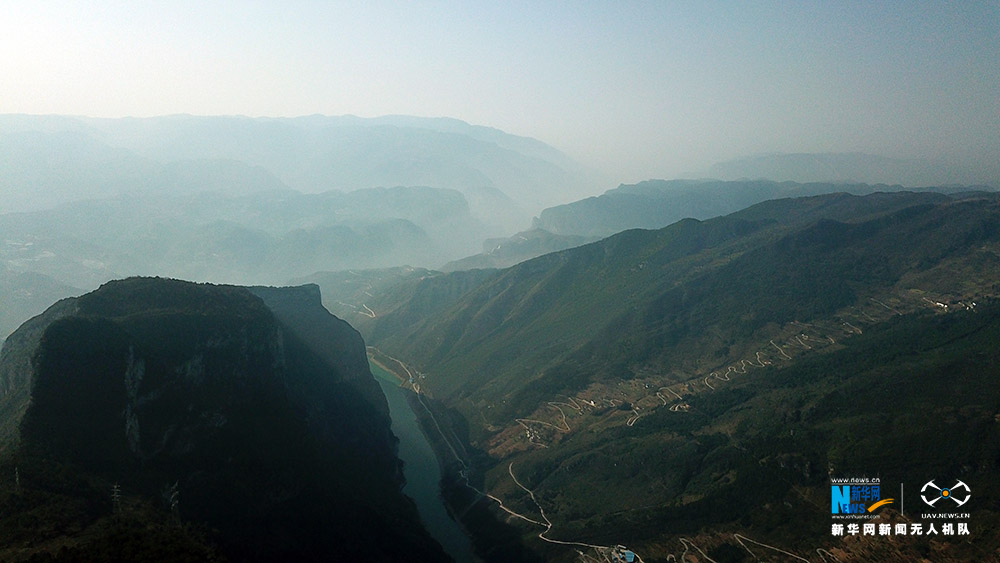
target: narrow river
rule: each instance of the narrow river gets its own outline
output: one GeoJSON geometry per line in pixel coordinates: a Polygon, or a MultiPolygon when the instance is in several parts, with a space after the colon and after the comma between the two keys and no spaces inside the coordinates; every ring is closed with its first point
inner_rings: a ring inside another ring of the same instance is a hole
{"type": "Polygon", "coordinates": [[[412,392],[400,387],[398,379],[372,362],[371,370],[387,399],[390,411],[392,432],[400,439],[398,456],[403,460],[406,483],[402,492],[415,501],[423,523],[432,536],[442,545],[447,553],[459,563],[478,561],[473,554],[470,541],[458,525],[449,515],[441,498],[439,485],[441,474],[436,456],[419,426],[416,416],[411,409],[407,400],[407,394],[412,392]]]}

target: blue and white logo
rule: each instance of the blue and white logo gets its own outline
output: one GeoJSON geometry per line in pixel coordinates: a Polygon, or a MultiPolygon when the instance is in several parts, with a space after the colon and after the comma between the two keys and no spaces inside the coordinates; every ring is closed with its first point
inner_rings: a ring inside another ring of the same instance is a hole
{"type": "Polygon", "coordinates": [[[831,515],[861,515],[872,512],[882,506],[891,503],[895,499],[882,499],[879,479],[832,479],[831,488],[831,515]]]}

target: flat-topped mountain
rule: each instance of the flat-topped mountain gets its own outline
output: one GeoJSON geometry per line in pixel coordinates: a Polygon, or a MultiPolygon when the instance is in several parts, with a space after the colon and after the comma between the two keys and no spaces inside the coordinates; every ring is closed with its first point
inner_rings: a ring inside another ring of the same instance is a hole
{"type": "Polygon", "coordinates": [[[162,535],[174,546],[202,545],[234,560],[266,561],[303,560],[447,560],[441,548],[424,532],[412,502],[401,494],[401,475],[385,399],[368,369],[363,340],[351,327],[322,309],[318,287],[252,288],[198,284],[158,278],[133,278],[108,283],[82,297],[63,300],[13,333],[4,346],[0,363],[0,425],[5,467],[18,467],[18,488],[3,493],[23,499],[0,513],[8,538],[25,530],[13,524],[54,504],[94,498],[65,528],[37,530],[24,547],[28,553],[45,553],[61,536],[79,556],[114,553],[108,538],[128,532],[148,559],[162,535]],[[53,472],[77,476],[70,486],[49,475],[53,472]],[[170,520],[190,526],[177,533],[170,520]]]}

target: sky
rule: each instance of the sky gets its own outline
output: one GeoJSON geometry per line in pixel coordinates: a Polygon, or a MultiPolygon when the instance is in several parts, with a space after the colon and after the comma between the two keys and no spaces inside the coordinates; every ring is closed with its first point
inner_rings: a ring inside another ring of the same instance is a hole
{"type": "Polygon", "coordinates": [[[1000,0],[924,1],[663,2],[591,1],[341,2],[300,0],[264,1],[0,1],[0,113],[63,114],[109,117],[175,114],[273,116],[320,114],[448,116],[545,141],[584,163],[623,181],[686,176],[717,161],[780,152],[866,152],[900,158],[944,158],[996,169],[1000,153],[1000,0]]]}

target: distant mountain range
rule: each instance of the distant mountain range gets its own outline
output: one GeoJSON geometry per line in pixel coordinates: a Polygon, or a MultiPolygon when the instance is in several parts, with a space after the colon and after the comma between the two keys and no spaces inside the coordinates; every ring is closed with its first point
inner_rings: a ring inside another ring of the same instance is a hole
{"type": "MultiPolygon", "coordinates": [[[[545,209],[534,222],[534,226],[555,234],[595,237],[604,237],[631,228],[657,229],[686,218],[706,219],[734,212],[757,203],[772,199],[808,196],[841,192],[859,195],[908,189],[900,185],[868,184],[849,184],[825,182],[805,183],[756,180],[721,181],[716,180],[651,180],[631,185],[622,185],[601,195],[545,209]]],[[[947,193],[989,188],[982,187],[941,186],[922,189],[947,193]]]]}
{"type": "MultiPolygon", "coordinates": [[[[476,467],[470,482],[528,518],[553,522],[547,538],[601,546],[627,545],[648,560],[680,557],[686,539],[716,560],[737,560],[742,550],[733,533],[805,556],[819,548],[840,550],[847,559],[910,560],[929,548],[926,537],[851,544],[830,536],[829,477],[878,473],[884,482],[907,483],[907,498],[931,475],[959,475],[981,494],[971,516],[987,530],[1000,523],[990,506],[1000,498],[996,419],[1000,326],[1000,199],[995,193],[946,194],[898,192],[857,196],[843,193],[763,202],[731,215],[704,221],[687,219],[658,230],[629,230],[598,242],[532,259],[507,269],[421,274],[368,284],[351,298],[342,280],[315,280],[354,314],[367,341],[382,354],[405,362],[417,386],[432,399],[459,456],[450,495],[457,511],[496,503],[465,491],[463,465],[476,467]]],[[[1000,547],[986,532],[968,542],[947,542],[935,552],[937,561],[964,561],[1000,547]]],[[[544,529],[523,519],[509,521],[549,560],[573,560],[577,554],[564,546],[532,540],[544,529]]],[[[884,515],[899,522],[898,507],[884,515]]]]}
{"type": "Polygon", "coordinates": [[[394,186],[426,186],[456,190],[464,194],[477,217],[503,227],[508,233],[523,229],[538,210],[594,192],[601,180],[555,149],[539,141],[453,120],[395,116],[373,118],[312,116],[293,118],[204,117],[181,115],[150,118],[99,119],[64,116],[1,115],[0,120],[0,162],[5,172],[0,180],[0,189],[5,195],[0,212],[36,210],[71,201],[138,193],[165,195],[209,191],[241,195],[266,190],[289,188],[306,193],[394,186]]]}
{"type": "Polygon", "coordinates": [[[62,300],[12,334],[0,354],[0,499],[0,560],[48,559],[98,561],[260,561],[402,560],[448,561],[446,554],[423,529],[413,502],[401,494],[402,479],[385,398],[369,370],[363,340],[351,327],[322,308],[318,288],[249,288],[205,285],[158,278],[134,278],[112,282],[78,298],[62,300]]]}
{"type": "MultiPolygon", "coordinates": [[[[708,219],[772,198],[842,192],[862,194],[903,189],[899,186],[823,184],[761,181],[650,181],[623,186],[599,196],[544,210],[536,221],[537,228],[505,238],[487,238],[502,234],[475,218],[463,194],[453,190],[424,187],[399,187],[305,194],[291,190],[266,191],[243,195],[209,192],[171,195],[135,194],[66,204],[43,211],[0,214],[0,265],[0,281],[24,274],[47,280],[47,287],[65,287],[63,295],[31,290],[0,296],[8,305],[0,312],[0,338],[48,304],[30,296],[39,292],[52,297],[75,295],[111,279],[137,275],[161,275],[219,283],[280,284],[321,272],[406,266],[444,270],[503,268],[547,253],[578,246],[627,229],[658,228],[685,217],[708,219]]],[[[960,192],[966,188],[933,188],[943,192],[960,192]]]]}
{"type": "MultiPolygon", "coordinates": [[[[768,180],[747,181],[689,180],[650,180],[637,184],[620,186],[601,195],[545,209],[533,222],[535,228],[504,239],[488,239],[482,253],[450,262],[440,268],[445,271],[478,268],[504,268],[544,254],[578,246],[632,228],[658,229],[684,218],[707,219],[732,212],[769,199],[815,195],[841,192],[859,195],[908,189],[899,185],[867,184],[777,182],[768,180]]],[[[993,191],[992,187],[939,186],[915,190],[955,193],[979,189],[993,191]]]]}
{"type": "Polygon", "coordinates": [[[478,239],[490,230],[472,216],[464,198],[457,191],[428,188],[379,188],[342,193],[304,194],[287,190],[235,196],[212,193],[169,196],[135,196],[80,202],[43,211],[0,215],[0,230],[4,237],[0,258],[13,270],[38,272],[77,287],[92,287],[108,279],[130,275],[164,275],[211,281],[251,283],[275,283],[321,270],[357,267],[376,267],[402,264],[437,265],[478,250],[478,239]]]}
{"type": "Polygon", "coordinates": [[[754,156],[715,164],[703,173],[704,177],[728,180],[751,179],[768,179],[777,181],[888,184],[915,187],[959,185],[990,185],[995,189],[1000,186],[1000,165],[994,163],[985,169],[975,170],[966,165],[961,165],[944,160],[887,158],[882,156],[862,153],[794,153],[754,156]]]}

